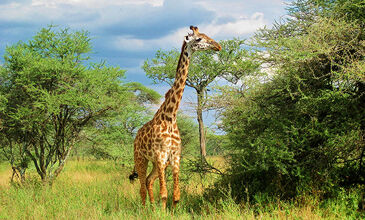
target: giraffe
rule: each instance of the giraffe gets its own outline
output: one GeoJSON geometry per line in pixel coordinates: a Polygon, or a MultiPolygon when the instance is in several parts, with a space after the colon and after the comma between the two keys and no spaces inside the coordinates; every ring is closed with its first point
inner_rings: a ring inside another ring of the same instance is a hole
{"type": "Polygon", "coordinates": [[[135,165],[133,174],[128,177],[132,180],[139,176],[140,184],[140,194],[142,202],[145,206],[147,190],[151,203],[154,203],[153,186],[154,181],[159,177],[160,189],[160,194],[163,209],[166,209],[167,196],[167,192],[165,176],[165,170],[169,163],[172,167],[173,181],[173,207],[175,208],[180,198],[179,177],[181,146],[181,141],[176,121],[176,116],[182,97],[188,73],[188,69],[191,55],[196,51],[210,50],[221,51],[221,46],[207,35],[200,33],[197,27],[189,26],[193,32],[184,37],[183,43],[180,56],[177,67],[175,80],[171,88],[165,95],[165,100],[155,114],[152,120],[148,122],[138,130],[134,143],[134,159],[135,165]],[[153,169],[147,177],[147,168],[149,160],[153,165],[153,169]]]}

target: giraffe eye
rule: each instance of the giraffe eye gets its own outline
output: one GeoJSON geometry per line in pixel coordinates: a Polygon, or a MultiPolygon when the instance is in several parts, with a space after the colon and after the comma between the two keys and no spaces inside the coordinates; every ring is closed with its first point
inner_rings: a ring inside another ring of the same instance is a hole
{"type": "Polygon", "coordinates": [[[199,42],[203,39],[199,38],[195,40],[197,41],[195,42],[199,42]]]}

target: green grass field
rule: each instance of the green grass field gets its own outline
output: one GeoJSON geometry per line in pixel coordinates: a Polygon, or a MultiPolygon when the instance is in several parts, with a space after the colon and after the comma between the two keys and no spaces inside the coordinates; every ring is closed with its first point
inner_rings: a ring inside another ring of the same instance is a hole
{"type": "MultiPolygon", "coordinates": [[[[153,207],[149,204],[143,208],[140,203],[138,180],[131,185],[128,178],[131,169],[120,165],[112,161],[72,160],[67,165],[52,187],[42,185],[35,174],[31,171],[24,186],[20,187],[10,183],[11,172],[7,164],[0,164],[0,219],[173,219],[283,219],[329,219],[356,218],[347,213],[344,203],[334,203],[326,207],[320,207],[315,199],[308,199],[300,204],[295,203],[276,202],[270,205],[259,207],[250,207],[243,204],[237,204],[230,200],[218,201],[214,204],[205,201],[202,196],[204,187],[208,186],[210,182],[214,182],[214,177],[205,177],[203,181],[197,176],[187,180],[183,180],[181,184],[182,198],[176,210],[171,210],[171,194],[169,196],[168,211],[161,211],[159,202],[153,207]]],[[[171,193],[172,182],[168,181],[168,192],[171,193]]],[[[158,180],[155,184],[155,194],[158,195],[158,180]]]]}

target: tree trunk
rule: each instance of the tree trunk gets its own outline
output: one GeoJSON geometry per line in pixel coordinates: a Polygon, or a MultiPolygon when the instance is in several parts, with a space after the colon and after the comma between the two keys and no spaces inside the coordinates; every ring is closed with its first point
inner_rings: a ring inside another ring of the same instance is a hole
{"type": "Polygon", "coordinates": [[[52,184],[55,178],[58,177],[58,176],[61,172],[62,171],[67,160],[74,145],[75,141],[73,138],[72,142],[69,147],[66,151],[64,155],[63,155],[61,160],[59,161],[59,165],[52,175],[51,181],[51,185],[52,184]]]}
{"type": "Polygon", "coordinates": [[[202,113],[203,103],[203,91],[196,90],[197,92],[197,119],[199,127],[199,132],[200,148],[201,158],[201,162],[206,162],[206,148],[205,135],[205,131],[204,126],[202,113]]]}
{"type": "Polygon", "coordinates": [[[20,179],[20,184],[24,184],[25,180],[25,174],[26,168],[18,167],[16,167],[12,166],[12,168],[13,174],[12,172],[11,182],[14,182],[14,177],[16,177],[19,181],[20,179]]]}

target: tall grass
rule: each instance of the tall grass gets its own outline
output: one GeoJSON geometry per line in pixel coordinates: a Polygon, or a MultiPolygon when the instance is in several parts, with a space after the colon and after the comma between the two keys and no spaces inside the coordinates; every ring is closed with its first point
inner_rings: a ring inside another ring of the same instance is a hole
{"type": "MultiPolygon", "coordinates": [[[[299,204],[294,202],[282,202],[278,201],[271,204],[253,206],[242,204],[237,204],[229,198],[212,203],[203,198],[203,189],[200,178],[196,176],[181,182],[182,198],[176,210],[171,209],[171,194],[167,211],[162,211],[158,202],[154,205],[147,203],[147,207],[142,207],[140,201],[138,180],[133,185],[129,181],[130,168],[124,167],[112,161],[78,161],[74,160],[69,162],[53,186],[45,186],[41,184],[34,172],[27,176],[27,182],[21,187],[9,183],[11,174],[9,167],[3,164],[0,165],[0,219],[170,219],[174,218],[181,219],[288,219],[356,218],[360,216],[348,211],[347,203],[339,201],[326,204],[324,207],[320,207],[319,202],[312,198],[299,204]]],[[[212,180],[207,177],[202,181],[206,183],[204,187],[212,180]]],[[[158,197],[158,183],[155,183],[155,193],[158,197]]],[[[172,188],[170,180],[168,188],[170,194],[172,188]]]]}

